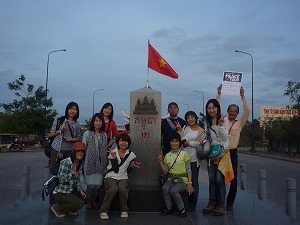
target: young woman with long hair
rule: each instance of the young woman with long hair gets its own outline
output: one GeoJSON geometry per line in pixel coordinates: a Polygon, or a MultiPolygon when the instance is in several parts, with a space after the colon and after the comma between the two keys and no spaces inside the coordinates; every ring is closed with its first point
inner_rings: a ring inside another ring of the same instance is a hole
{"type": "Polygon", "coordinates": [[[91,202],[87,203],[86,208],[90,209],[91,208],[99,208],[99,198],[100,188],[103,183],[104,172],[106,168],[107,164],[107,136],[104,131],[105,125],[104,119],[99,113],[95,113],[92,117],[89,130],[84,133],[82,142],[86,144],[86,158],[84,166],[84,175],[85,181],[87,185],[87,193],[91,198],[91,202]]]}
{"type": "MultiPolygon", "coordinates": [[[[203,213],[209,213],[214,212],[214,215],[219,216],[224,215],[226,212],[225,205],[226,189],[224,176],[222,172],[218,168],[219,160],[212,160],[208,157],[208,164],[209,188],[209,201],[207,207],[203,209],[203,213]]],[[[219,102],[215,99],[210,99],[206,105],[206,120],[205,129],[209,131],[210,137],[209,141],[211,146],[215,144],[219,144],[223,146],[224,150],[229,148],[228,119],[222,114],[219,102]]]]}
{"type": "Polygon", "coordinates": [[[57,174],[59,166],[61,160],[68,157],[72,151],[73,144],[81,139],[80,124],[77,120],[78,120],[79,116],[79,105],[75,102],[70,102],[66,107],[65,112],[65,116],[57,118],[53,121],[52,127],[50,131],[50,136],[55,136],[51,146],[52,147],[50,161],[50,172],[53,174],[57,174]],[[60,125],[57,131],[56,128],[58,121],[60,125]]]}
{"type": "Polygon", "coordinates": [[[105,121],[105,133],[107,134],[108,140],[108,147],[110,147],[113,145],[114,141],[112,140],[115,136],[116,139],[120,134],[127,134],[129,133],[125,130],[121,132],[118,131],[117,128],[115,121],[113,120],[114,112],[113,105],[110,103],[105,103],[102,107],[100,111],[100,115],[103,116],[103,117],[105,121]]]}
{"type": "Polygon", "coordinates": [[[78,210],[82,208],[85,202],[89,200],[81,186],[80,177],[82,174],[82,170],[84,162],[85,156],[85,144],[81,142],[76,142],[73,147],[73,150],[68,158],[64,159],[60,162],[59,170],[57,175],[59,179],[59,183],[57,187],[53,190],[53,196],[55,203],[51,206],[51,210],[55,215],[57,217],[64,217],[66,211],[71,215],[77,216],[79,214],[78,210]]]}

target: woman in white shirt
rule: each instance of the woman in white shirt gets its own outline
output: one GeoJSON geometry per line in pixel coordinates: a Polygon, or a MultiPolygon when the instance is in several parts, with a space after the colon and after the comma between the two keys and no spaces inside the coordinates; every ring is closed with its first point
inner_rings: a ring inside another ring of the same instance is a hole
{"type": "Polygon", "coordinates": [[[100,218],[104,220],[109,219],[108,212],[112,201],[116,194],[119,193],[120,204],[121,218],[128,218],[128,208],[127,204],[129,188],[128,172],[129,172],[134,168],[139,168],[139,162],[135,161],[136,155],[128,149],[131,143],[130,137],[126,134],[122,134],[118,136],[116,141],[117,145],[117,150],[111,150],[108,157],[109,163],[107,167],[107,171],[104,182],[105,186],[105,194],[103,202],[100,208],[100,218]]]}
{"type": "Polygon", "coordinates": [[[188,210],[191,211],[195,210],[198,198],[199,192],[199,184],[198,177],[199,173],[200,163],[197,157],[196,150],[196,148],[201,142],[204,138],[204,133],[205,135],[204,129],[202,128],[197,124],[198,118],[197,114],[193,111],[188,111],[185,115],[185,121],[186,121],[188,125],[182,128],[179,123],[176,124],[178,129],[178,132],[181,136],[184,148],[188,153],[190,157],[191,164],[192,180],[192,185],[194,189],[194,191],[190,196],[189,194],[188,203],[188,210]]]}
{"type": "MultiPolygon", "coordinates": [[[[224,176],[222,172],[218,168],[219,160],[213,160],[208,157],[208,164],[209,188],[209,201],[207,207],[203,209],[203,213],[209,213],[214,212],[214,215],[219,216],[224,215],[226,212],[225,205],[226,189],[224,176]]],[[[219,102],[215,99],[210,99],[206,105],[206,125],[205,129],[209,131],[210,136],[209,141],[211,146],[215,144],[219,144],[223,146],[224,149],[229,149],[228,120],[223,114],[221,116],[221,110],[219,102]]]]}

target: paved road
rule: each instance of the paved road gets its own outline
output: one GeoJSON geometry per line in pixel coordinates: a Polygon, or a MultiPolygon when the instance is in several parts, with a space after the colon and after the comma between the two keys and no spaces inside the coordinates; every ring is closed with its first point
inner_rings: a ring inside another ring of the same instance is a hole
{"type": "Polygon", "coordinates": [[[267,176],[267,201],[271,201],[275,207],[281,208],[285,213],[286,207],[286,178],[296,178],[297,188],[296,192],[297,198],[297,218],[300,218],[300,163],[293,162],[270,158],[240,153],[239,156],[239,164],[243,163],[247,165],[247,192],[258,196],[258,176],[259,170],[266,170],[267,176]]]}
{"type": "MultiPolygon", "coordinates": [[[[239,153],[239,163],[243,163],[247,165],[247,192],[251,193],[257,196],[258,184],[258,171],[264,168],[267,172],[267,201],[272,202],[274,206],[281,208],[284,213],[285,211],[285,197],[286,189],[285,178],[292,177],[298,181],[297,192],[297,218],[300,218],[300,193],[299,189],[300,183],[300,163],[296,163],[252,155],[244,154],[239,153]]],[[[41,190],[42,184],[45,178],[45,164],[47,163],[47,159],[42,152],[14,152],[10,153],[0,153],[0,208],[6,204],[10,204],[19,200],[21,196],[21,176],[23,167],[29,165],[31,166],[31,194],[41,190]]],[[[202,162],[201,169],[205,169],[206,165],[205,162],[202,162]]],[[[206,171],[201,170],[200,175],[206,175],[206,171]]]]}
{"type": "Polygon", "coordinates": [[[24,166],[31,166],[30,181],[30,192],[34,193],[41,190],[42,184],[44,179],[45,167],[44,165],[48,162],[43,152],[12,152],[0,153],[0,207],[6,204],[10,204],[21,199],[21,194],[22,172],[24,166]]]}

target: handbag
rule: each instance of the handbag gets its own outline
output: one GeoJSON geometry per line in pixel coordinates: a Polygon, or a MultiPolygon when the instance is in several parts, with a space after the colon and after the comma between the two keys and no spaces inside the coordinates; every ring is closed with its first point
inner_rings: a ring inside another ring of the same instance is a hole
{"type": "Polygon", "coordinates": [[[205,119],[206,128],[207,128],[205,132],[205,136],[204,140],[206,140],[207,141],[203,144],[199,144],[196,148],[196,151],[197,157],[201,160],[207,159],[210,151],[211,146],[210,145],[210,141],[211,137],[210,139],[209,126],[208,124],[205,119]]]}
{"type": "MultiPolygon", "coordinates": [[[[44,137],[44,154],[49,158],[51,157],[52,143],[55,138],[55,136],[50,136],[52,137],[44,137]]],[[[59,130],[59,128],[63,123],[65,119],[65,116],[62,116],[57,119],[56,127],[55,131],[59,130]]]]}
{"type": "MultiPolygon", "coordinates": [[[[159,183],[162,187],[167,180],[168,178],[168,175],[169,173],[165,174],[163,174],[158,177],[158,178],[159,183]]],[[[175,159],[173,163],[169,169],[169,171],[172,169],[178,157],[181,152],[182,149],[181,148],[175,159]]]]}
{"type": "Polygon", "coordinates": [[[160,185],[163,186],[165,182],[166,182],[168,178],[168,174],[163,174],[159,176],[158,179],[160,185]]]}
{"type": "MultiPolygon", "coordinates": [[[[220,144],[214,144],[210,146],[210,149],[207,158],[211,161],[217,160],[221,160],[225,153],[224,152],[224,147],[220,144]]],[[[212,143],[211,139],[210,130],[214,132],[217,136],[218,137],[217,133],[216,132],[210,125],[207,121],[205,121],[207,129],[206,136],[210,143],[212,143]]]]}
{"type": "Polygon", "coordinates": [[[49,159],[51,156],[51,154],[52,146],[51,146],[53,141],[55,137],[54,136],[52,137],[45,137],[44,140],[44,153],[49,159]]]}
{"type": "Polygon", "coordinates": [[[196,148],[197,157],[201,160],[207,159],[210,152],[210,143],[208,140],[203,144],[199,144],[196,148]]]}
{"type": "Polygon", "coordinates": [[[59,179],[56,175],[52,175],[50,178],[45,181],[43,185],[43,189],[42,196],[43,200],[45,200],[44,194],[46,193],[47,196],[52,194],[54,190],[59,183],[59,179]]]}
{"type": "Polygon", "coordinates": [[[211,147],[210,151],[208,155],[208,158],[211,160],[218,160],[222,159],[222,158],[224,155],[224,147],[220,144],[213,144],[211,147]]]}

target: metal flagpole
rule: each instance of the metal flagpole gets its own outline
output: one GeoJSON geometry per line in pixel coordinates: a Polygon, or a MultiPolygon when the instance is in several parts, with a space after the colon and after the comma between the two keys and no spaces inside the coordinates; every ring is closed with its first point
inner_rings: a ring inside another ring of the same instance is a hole
{"type": "Polygon", "coordinates": [[[149,75],[149,67],[147,67],[147,76],[146,87],[149,88],[149,79],[148,81],[149,75]]]}
{"type": "Polygon", "coordinates": [[[150,42],[148,38],[148,47],[147,45],[148,49],[148,55],[147,70],[147,76],[146,87],[149,88],[149,64],[148,66],[149,60],[149,44],[150,42]]]}

